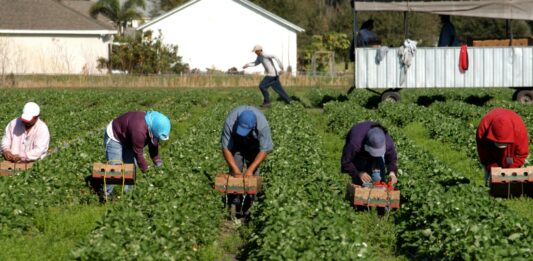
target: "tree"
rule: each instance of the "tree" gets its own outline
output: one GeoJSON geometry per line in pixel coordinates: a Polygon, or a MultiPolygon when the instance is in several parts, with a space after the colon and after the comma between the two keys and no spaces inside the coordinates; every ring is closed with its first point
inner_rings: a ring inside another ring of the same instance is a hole
{"type": "Polygon", "coordinates": [[[161,10],[168,11],[188,1],[189,0],[160,0],[160,6],[161,10]]]}
{"type": "Polygon", "coordinates": [[[312,56],[319,54],[316,61],[317,71],[327,71],[329,64],[329,54],[324,52],[334,52],[336,61],[343,61],[345,64],[345,68],[347,68],[349,60],[348,53],[348,49],[350,45],[350,39],[345,33],[329,32],[322,35],[313,35],[311,43],[303,48],[299,51],[299,60],[298,65],[300,66],[300,70],[307,70],[311,69],[312,56]]]}
{"type": "Polygon", "coordinates": [[[153,37],[151,31],[147,31],[142,35],[138,33],[135,37],[123,36],[116,37],[112,55],[109,60],[102,58],[98,58],[98,69],[110,68],[112,70],[117,70],[126,71],[131,74],[160,74],[179,73],[188,71],[188,65],[181,62],[181,57],[177,55],[178,49],[177,45],[164,45],[162,41],[162,36],[160,32],[158,36],[153,37]]]}
{"type": "Polygon", "coordinates": [[[105,16],[115,23],[118,29],[120,35],[122,35],[126,27],[128,22],[134,19],[137,19],[142,17],[140,13],[137,10],[137,8],[145,8],[145,0],[127,0],[121,5],[119,0],[98,0],[90,9],[90,15],[94,18],[99,14],[105,16]]]}

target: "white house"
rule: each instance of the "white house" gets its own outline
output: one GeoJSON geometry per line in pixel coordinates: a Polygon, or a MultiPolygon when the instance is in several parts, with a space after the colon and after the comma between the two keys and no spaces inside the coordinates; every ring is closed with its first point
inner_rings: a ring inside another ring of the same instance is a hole
{"type": "MultiPolygon", "coordinates": [[[[150,30],[156,33],[160,31],[166,44],[173,44],[178,46],[178,53],[184,63],[188,63],[191,69],[197,68],[203,71],[213,69],[225,71],[233,67],[241,70],[244,64],[255,60],[256,56],[251,49],[257,44],[261,45],[266,53],[278,56],[282,62],[286,71],[289,66],[295,76],[297,65],[297,34],[305,30],[264,9],[246,0],[192,0],[168,12],[141,26],[139,30],[145,31],[150,30]]],[[[263,72],[263,67],[259,66],[247,69],[246,72],[263,72]]]]}
{"type": "Polygon", "coordinates": [[[9,73],[20,74],[103,74],[108,70],[97,70],[97,59],[101,57],[108,59],[109,55],[109,48],[116,30],[110,25],[89,17],[70,7],[61,2],[50,0],[0,0],[0,75],[9,73]]]}

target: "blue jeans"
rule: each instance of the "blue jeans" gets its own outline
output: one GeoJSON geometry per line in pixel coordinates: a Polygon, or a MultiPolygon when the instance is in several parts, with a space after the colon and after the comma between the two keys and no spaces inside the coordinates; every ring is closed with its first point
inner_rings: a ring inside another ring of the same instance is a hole
{"type": "Polygon", "coordinates": [[[486,187],[490,187],[490,180],[491,174],[484,166],[483,170],[484,168],[484,179],[486,187]]]}
{"type": "MultiPolygon", "coordinates": [[[[122,162],[126,164],[131,164],[135,163],[134,154],[132,148],[124,148],[120,143],[113,140],[109,138],[106,132],[104,130],[104,143],[106,154],[106,159],[108,162],[111,161],[110,164],[120,164],[117,162],[122,162]]],[[[106,185],[106,190],[105,192],[107,196],[111,195],[114,189],[115,185],[106,185]]],[[[125,192],[129,191],[132,187],[132,185],[125,185],[124,190],[125,192]]]]}
{"type": "Polygon", "coordinates": [[[288,103],[292,102],[290,98],[284,90],[279,79],[279,76],[265,76],[263,80],[261,82],[259,86],[259,88],[261,91],[264,97],[264,101],[263,102],[264,104],[268,104],[270,103],[270,99],[268,89],[271,85],[273,89],[273,90],[280,95],[280,97],[288,103]]]}

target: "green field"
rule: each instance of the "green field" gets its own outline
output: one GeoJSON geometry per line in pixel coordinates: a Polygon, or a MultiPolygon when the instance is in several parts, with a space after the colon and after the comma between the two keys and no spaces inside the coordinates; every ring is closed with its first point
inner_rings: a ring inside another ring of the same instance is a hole
{"type": "MultiPolygon", "coordinates": [[[[277,100],[265,112],[273,133],[274,149],[262,166],[263,190],[253,209],[251,222],[228,221],[223,197],[212,189],[214,175],[227,169],[220,150],[220,132],[227,113],[238,105],[259,105],[262,98],[259,90],[246,88],[180,89],[165,88],[143,89],[98,88],[84,89],[1,89],[0,134],[9,121],[19,116],[24,103],[35,100],[41,107],[41,118],[47,123],[51,133],[50,155],[28,171],[0,179],[0,260],[330,260],[533,260],[533,200],[529,198],[492,199],[483,185],[483,170],[477,159],[475,133],[478,122],[492,107],[511,108],[522,116],[529,130],[531,154],[533,134],[533,107],[509,101],[513,90],[441,89],[403,90],[401,103],[379,103],[379,97],[367,90],[357,90],[349,94],[341,88],[291,87],[287,91],[301,100],[288,106],[277,100]],[[162,144],[160,153],[165,166],[139,175],[134,189],[108,204],[101,204],[84,180],[91,174],[92,162],[104,162],[103,129],[110,120],[127,111],[156,109],[169,116],[173,125],[170,140],[162,144]],[[398,150],[399,184],[402,195],[402,208],[380,217],[375,210],[356,212],[344,198],[348,175],[340,173],[340,157],[346,133],[353,124],[365,120],[376,120],[388,127],[398,150]]],[[[531,166],[531,156],[526,164],[531,166]]]]}

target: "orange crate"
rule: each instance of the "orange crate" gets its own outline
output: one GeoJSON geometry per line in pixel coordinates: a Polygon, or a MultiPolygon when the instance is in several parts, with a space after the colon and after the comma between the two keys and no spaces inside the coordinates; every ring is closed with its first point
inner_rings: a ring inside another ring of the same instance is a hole
{"type": "Polygon", "coordinates": [[[215,184],[214,189],[218,191],[223,193],[234,194],[257,194],[261,189],[261,184],[262,178],[259,176],[251,176],[235,177],[226,173],[219,173],[215,178],[215,184]]]}

